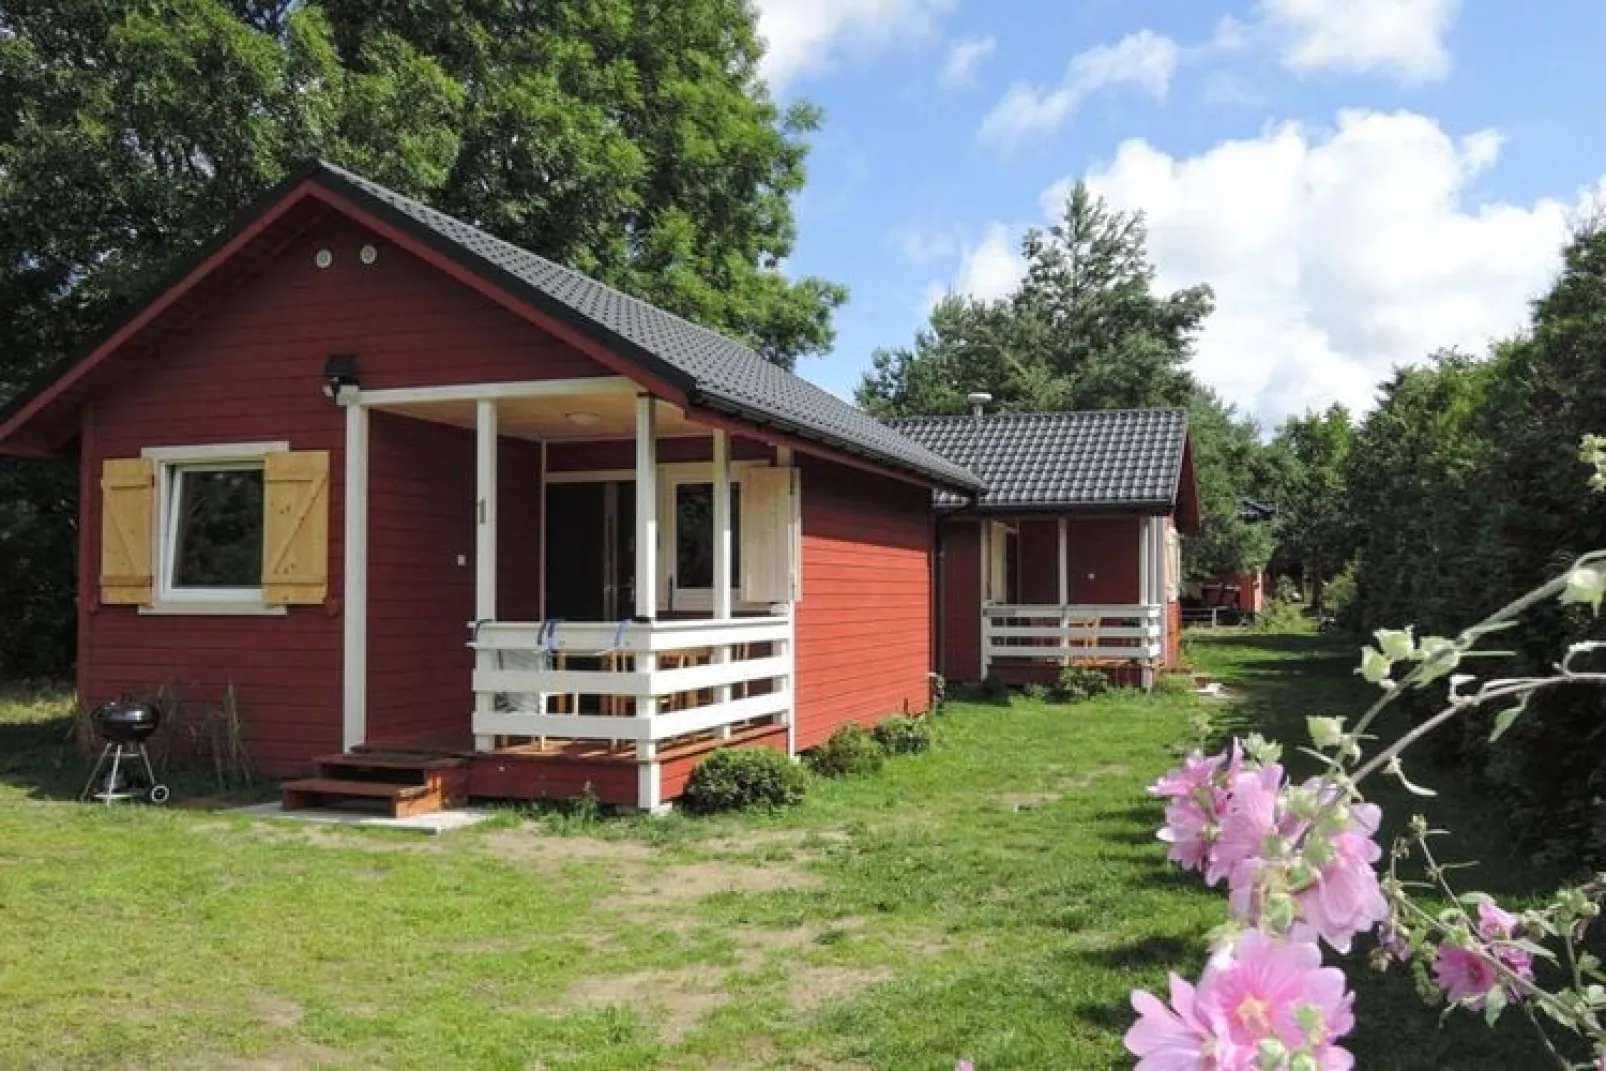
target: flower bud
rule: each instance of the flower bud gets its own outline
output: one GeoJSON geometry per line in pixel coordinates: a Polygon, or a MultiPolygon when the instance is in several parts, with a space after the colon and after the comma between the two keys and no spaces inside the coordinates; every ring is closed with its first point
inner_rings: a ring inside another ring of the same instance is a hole
{"type": "Polygon", "coordinates": [[[1314,744],[1319,748],[1332,748],[1342,743],[1344,739],[1343,725],[1345,719],[1341,717],[1313,716],[1307,718],[1307,725],[1314,744]]]}
{"type": "Polygon", "coordinates": [[[1256,1053],[1256,1071],[1281,1071],[1286,1065],[1289,1055],[1287,1048],[1277,1037],[1266,1037],[1258,1043],[1256,1053]]]}
{"type": "Polygon", "coordinates": [[[1374,633],[1379,649],[1385,657],[1392,661],[1404,661],[1412,658],[1415,653],[1415,640],[1412,627],[1399,630],[1379,629],[1374,633]]]}
{"type": "Polygon", "coordinates": [[[1287,1066],[1289,1071],[1320,1071],[1320,1066],[1316,1058],[1308,1052],[1299,1052],[1292,1057],[1287,1066]]]}
{"type": "Polygon", "coordinates": [[[1293,898],[1285,893],[1277,893],[1268,897],[1263,917],[1265,921],[1275,932],[1284,933],[1291,928],[1298,919],[1298,907],[1293,898]]]}
{"type": "Polygon", "coordinates": [[[1586,604],[1598,615],[1603,600],[1606,596],[1606,568],[1599,566],[1581,566],[1572,570],[1568,575],[1565,588],[1560,596],[1560,603],[1565,604],[1586,604]]]}
{"type": "Polygon", "coordinates": [[[1376,684],[1383,684],[1389,680],[1392,665],[1388,658],[1374,648],[1368,647],[1362,649],[1361,662],[1357,672],[1368,682],[1376,684]]]}

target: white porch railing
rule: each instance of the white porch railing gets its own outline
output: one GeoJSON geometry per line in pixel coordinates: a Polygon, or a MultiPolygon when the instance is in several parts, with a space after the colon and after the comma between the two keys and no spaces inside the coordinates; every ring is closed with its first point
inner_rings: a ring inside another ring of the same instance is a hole
{"type": "Polygon", "coordinates": [[[996,658],[1015,658],[1065,660],[1089,659],[1152,662],[1163,658],[1163,608],[1157,605],[1029,605],[985,604],[982,613],[982,639],[984,670],[996,658]]]}
{"type": "Polygon", "coordinates": [[[484,622],[475,627],[470,645],[477,653],[472,687],[480,699],[472,720],[475,736],[516,736],[651,743],[762,719],[788,724],[792,716],[794,663],[793,624],[789,617],[769,617],[609,623],[587,622],[484,622]]]}

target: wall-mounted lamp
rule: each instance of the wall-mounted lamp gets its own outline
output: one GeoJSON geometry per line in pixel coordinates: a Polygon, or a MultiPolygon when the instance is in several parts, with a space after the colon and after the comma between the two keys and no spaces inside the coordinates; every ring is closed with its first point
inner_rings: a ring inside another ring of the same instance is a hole
{"type": "Polygon", "coordinates": [[[573,424],[579,427],[591,427],[596,425],[600,419],[599,413],[585,411],[572,411],[565,414],[566,418],[573,424]]]}
{"type": "Polygon", "coordinates": [[[349,388],[356,391],[360,386],[360,378],[356,355],[347,353],[331,354],[326,357],[323,374],[324,382],[322,390],[326,397],[335,401],[340,401],[342,392],[349,388]]]}

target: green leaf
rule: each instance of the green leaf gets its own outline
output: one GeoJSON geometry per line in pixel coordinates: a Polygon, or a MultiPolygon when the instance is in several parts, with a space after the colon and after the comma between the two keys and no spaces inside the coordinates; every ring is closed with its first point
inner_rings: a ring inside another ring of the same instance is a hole
{"type": "Polygon", "coordinates": [[[1495,718],[1494,726],[1489,738],[1491,742],[1498,741],[1510,728],[1525,709],[1525,704],[1517,704],[1498,713],[1495,718]]]}

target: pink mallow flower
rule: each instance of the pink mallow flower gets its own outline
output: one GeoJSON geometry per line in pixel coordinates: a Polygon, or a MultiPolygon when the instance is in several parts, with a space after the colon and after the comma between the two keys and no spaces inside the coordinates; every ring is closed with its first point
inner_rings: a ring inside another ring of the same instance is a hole
{"type": "Polygon", "coordinates": [[[1228,799],[1223,782],[1240,767],[1241,756],[1235,744],[1234,751],[1206,757],[1197,751],[1188,756],[1183,765],[1168,772],[1148,788],[1149,794],[1169,800],[1165,813],[1165,823],[1156,836],[1169,845],[1167,859],[1187,869],[1203,870],[1209,865],[1222,811],[1228,799]]]}
{"type": "MultiPolygon", "coordinates": [[[[1492,956],[1449,943],[1440,946],[1434,965],[1435,980],[1451,1001],[1467,1001],[1470,1007],[1481,1010],[1485,1006],[1487,993],[1502,984],[1503,978],[1496,964],[1503,966],[1525,982],[1533,980],[1532,953],[1519,949],[1493,943],[1517,937],[1520,924],[1518,917],[1489,901],[1479,903],[1477,932],[1480,939],[1495,945],[1490,951],[1492,956]]],[[[1523,986],[1505,979],[1504,986],[1509,1000],[1520,1000],[1525,994],[1523,986]]]]}
{"type": "Polygon", "coordinates": [[[1169,1006],[1147,991],[1137,990],[1131,994],[1131,1004],[1140,1017],[1125,1035],[1124,1042],[1128,1050],[1138,1057],[1137,1071],[1201,1071],[1217,1067],[1216,1043],[1211,1030],[1195,1013],[1196,991],[1192,985],[1173,973],[1169,976],[1170,1002],[1169,1006]]]}
{"type": "Polygon", "coordinates": [[[1192,796],[1201,789],[1213,786],[1217,772],[1229,757],[1224,753],[1206,757],[1200,751],[1194,751],[1184,761],[1183,765],[1165,773],[1146,790],[1150,795],[1162,798],[1175,798],[1192,796]]]}
{"type": "Polygon", "coordinates": [[[1351,1054],[1333,1043],[1353,1029],[1353,995],[1347,992],[1342,971],[1321,966],[1320,950],[1313,944],[1285,940],[1248,930],[1228,953],[1213,958],[1196,989],[1172,975],[1170,1007],[1145,991],[1134,992],[1132,1002],[1140,1017],[1124,1038],[1127,1048],[1138,1057],[1138,1071],[1233,1071],[1256,1068],[1264,1042],[1281,1048],[1288,1057],[1303,1054],[1324,1071],[1345,1071],[1353,1065],[1351,1054]]]}
{"type": "Polygon", "coordinates": [[[1212,886],[1229,877],[1238,864],[1263,856],[1268,838],[1273,834],[1282,832],[1278,805],[1283,785],[1283,772],[1280,765],[1270,764],[1258,770],[1239,773],[1228,786],[1230,794],[1221,815],[1219,835],[1205,871],[1205,881],[1212,886]]]}
{"type": "Polygon", "coordinates": [[[1356,934],[1371,931],[1389,916],[1389,907],[1380,885],[1375,866],[1382,852],[1374,840],[1381,816],[1379,808],[1367,802],[1352,807],[1350,823],[1345,830],[1331,837],[1332,859],[1317,870],[1316,881],[1295,893],[1303,919],[1338,952],[1347,953],[1356,934]]]}

